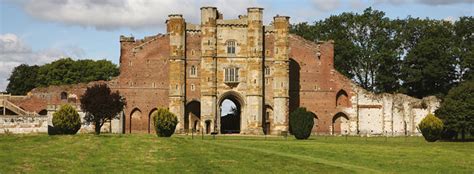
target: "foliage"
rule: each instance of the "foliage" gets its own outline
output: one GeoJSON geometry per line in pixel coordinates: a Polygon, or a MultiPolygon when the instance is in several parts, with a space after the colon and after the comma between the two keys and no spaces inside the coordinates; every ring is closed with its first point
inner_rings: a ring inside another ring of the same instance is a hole
{"type": "Polygon", "coordinates": [[[6,89],[7,92],[14,95],[23,95],[30,91],[31,90],[36,87],[37,79],[37,75],[39,68],[40,67],[35,65],[33,66],[29,66],[25,64],[21,64],[13,69],[12,73],[8,80],[9,80],[9,83],[6,89]]]}
{"type": "Polygon", "coordinates": [[[442,119],[446,128],[453,131],[457,132],[461,134],[462,140],[465,140],[465,134],[474,131],[474,80],[470,80],[465,82],[454,88],[452,88],[442,102],[440,108],[436,111],[436,115],[442,119]]]}
{"type": "Polygon", "coordinates": [[[443,132],[443,122],[438,118],[432,114],[430,112],[418,125],[418,127],[417,127],[422,134],[426,141],[431,142],[433,142],[437,140],[441,137],[441,133],[443,132]]]}
{"type": "Polygon", "coordinates": [[[439,21],[431,20],[408,19],[404,25],[405,30],[410,31],[404,34],[406,48],[408,52],[401,66],[401,73],[400,80],[403,81],[403,91],[409,95],[420,97],[431,95],[436,95],[441,96],[447,93],[454,83],[455,77],[455,69],[454,56],[452,52],[453,39],[451,23],[439,21]],[[411,33],[421,33],[419,34],[413,34],[411,33]]]}
{"type": "Polygon", "coordinates": [[[156,134],[160,137],[169,137],[175,132],[176,126],[178,122],[177,117],[167,109],[160,108],[151,116],[153,117],[153,121],[156,132],[156,134]]]}
{"type": "Polygon", "coordinates": [[[399,86],[398,80],[400,55],[402,54],[399,27],[395,22],[390,20],[386,17],[384,12],[375,10],[368,8],[362,14],[344,13],[336,16],[332,16],[324,20],[315,22],[312,27],[305,23],[298,24],[291,28],[293,33],[301,35],[309,40],[335,40],[335,68],[345,75],[349,77],[366,89],[377,92],[391,92],[397,90],[399,86]]]}
{"type": "Polygon", "coordinates": [[[51,134],[76,134],[77,132],[81,127],[81,119],[78,113],[75,108],[68,104],[66,104],[61,106],[59,110],[53,114],[52,122],[54,127],[54,133],[51,134]]]}
{"type": "Polygon", "coordinates": [[[448,90],[459,83],[473,78],[474,60],[474,36],[472,32],[474,28],[474,17],[461,17],[454,23],[439,20],[423,19],[408,17],[404,19],[388,19],[383,12],[368,8],[362,14],[354,13],[344,13],[332,16],[323,20],[317,21],[313,24],[301,23],[292,26],[291,32],[312,41],[325,40],[335,40],[334,54],[335,68],[367,90],[375,92],[402,92],[419,98],[431,95],[445,96],[448,90]]]}
{"type": "Polygon", "coordinates": [[[311,131],[314,124],[314,120],[313,119],[314,117],[312,113],[308,111],[303,107],[299,107],[301,108],[298,108],[290,114],[289,123],[290,121],[291,132],[295,137],[297,139],[308,139],[311,134],[311,131]]]}
{"type": "Polygon", "coordinates": [[[117,118],[118,114],[122,111],[126,103],[125,99],[121,97],[118,91],[112,93],[111,90],[106,84],[96,84],[88,88],[81,97],[81,107],[84,112],[86,112],[85,120],[90,123],[93,123],[95,126],[95,133],[100,134],[101,128],[105,122],[110,121],[115,118],[117,118]]]}
{"type": "Polygon", "coordinates": [[[29,66],[24,64],[19,66],[14,69],[9,79],[9,83],[7,88],[7,92],[17,95],[24,95],[32,89],[38,87],[53,85],[58,85],[83,83],[100,80],[109,80],[113,77],[118,76],[119,72],[118,67],[108,60],[74,60],[70,58],[63,58],[41,66],[29,66]]]}

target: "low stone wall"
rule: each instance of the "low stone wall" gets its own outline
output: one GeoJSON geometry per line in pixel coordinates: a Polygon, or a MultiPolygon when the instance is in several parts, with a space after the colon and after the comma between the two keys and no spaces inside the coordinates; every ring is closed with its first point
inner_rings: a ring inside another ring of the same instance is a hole
{"type": "Polygon", "coordinates": [[[13,133],[17,134],[28,133],[47,133],[48,127],[48,116],[20,116],[14,115],[10,116],[6,115],[7,116],[0,116],[0,134],[7,133],[13,133]]]}

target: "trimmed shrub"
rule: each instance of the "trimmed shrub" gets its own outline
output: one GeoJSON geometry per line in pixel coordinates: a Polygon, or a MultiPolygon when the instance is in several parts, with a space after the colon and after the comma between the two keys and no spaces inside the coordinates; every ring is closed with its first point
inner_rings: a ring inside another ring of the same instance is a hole
{"type": "Polygon", "coordinates": [[[167,109],[159,108],[156,113],[153,114],[153,121],[157,136],[162,137],[169,137],[175,132],[176,126],[178,122],[177,117],[167,109]]]}
{"type": "Polygon", "coordinates": [[[308,139],[311,133],[312,128],[314,124],[313,115],[311,112],[307,111],[305,107],[302,107],[298,108],[290,114],[289,123],[290,121],[290,128],[291,134],[293,134],[294,135],[296,139],[308,139]]]}
{"type": "Polygon", "coordinates": [[[58,111],[53,114],[53,118],[52,121],[54,128],[54,130],[52,134],[76,134],[81,127],[81,120],[79,115],[77,111],[70,105],[67,104],[62,106],[61,107],[58,111]]]}
{"type": "Polygon", "coordinates": [[[434,142],[440,138],[444,128],[442,120],[430,113],[418,124],[418,129],[422,134],[427,142],[434,142]]]}

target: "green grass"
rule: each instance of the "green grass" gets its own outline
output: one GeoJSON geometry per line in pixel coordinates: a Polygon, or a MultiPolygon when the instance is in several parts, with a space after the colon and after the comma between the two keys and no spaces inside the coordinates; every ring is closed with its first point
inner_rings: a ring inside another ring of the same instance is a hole
{"type": "Polygon", "coordinates": [[[99,135],[50,136],[49,135],[0,135],[0,173],[144,173],[152,172],[175,173],[321,173],[474,173],[474,143],[446,142],[427,143],[421,137],[399,138],[390,138],[378,137],[374,138],[352,137],[313,137],[309,140],[303,141],[278,137],[264,139],[264,137],[220,136],[215,140],[208,136],[203,140],[198,136],[193,139],[189,136],[174,136],[170,138],[158,138],[154,135],[99,135]]]}

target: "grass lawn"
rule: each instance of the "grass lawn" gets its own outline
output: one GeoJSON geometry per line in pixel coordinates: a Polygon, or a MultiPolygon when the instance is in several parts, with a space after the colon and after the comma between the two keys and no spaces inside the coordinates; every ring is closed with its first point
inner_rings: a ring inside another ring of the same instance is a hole
{"type": "Polygon", "coordinates": [[[221,136],[214,140],[210,137],[201,138],[181,135],[170,138],[158,138],[154,135],[102,135],[98,136],[85,134],[70,136],[51,136],[41,134],[37,135],[0,135],[0,173],[87,173],[145,173],[152,172],[175,173],[312,173],[474,173],[474,143],[446,142],[427,143],[421,137],[399,138],[386,138],[340,137],[313,137],[309,140],[302,141],[289,138],[274,137],[265,139],[261,137],[221,136]]]}

